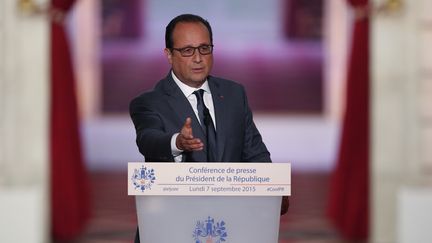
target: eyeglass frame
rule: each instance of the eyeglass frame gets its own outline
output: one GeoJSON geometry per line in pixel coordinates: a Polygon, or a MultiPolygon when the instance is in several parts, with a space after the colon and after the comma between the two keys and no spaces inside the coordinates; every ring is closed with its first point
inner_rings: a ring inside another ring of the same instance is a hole
{"type": "Polygon", "coordinates": [[[213,49],[214,45],[212,44],[205,44],[197,47],[188,46],[183,48],[170,48],[171,50],[175,50],[179,52],[180,52],[181,56],[184,57],[190,57],[194,55],[196,50],[198,49],[198,52],[202,55],[209,55],[213,53],[213,49]],[[211,49],[212,50],[208,53],[202,53],[200,49],[200,48],[204,47],[210,47],[211,49]],[[194,50],[193,51],[192,54],[188,55],[184,55],[183,51],[190,48],[194,50]]]}

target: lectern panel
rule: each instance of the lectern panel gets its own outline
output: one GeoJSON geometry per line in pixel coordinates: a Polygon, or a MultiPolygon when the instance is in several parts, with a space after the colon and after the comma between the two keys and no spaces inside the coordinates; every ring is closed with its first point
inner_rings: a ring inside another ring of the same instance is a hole
{"type": "Polygon", "coordinates": [[[220,243],[224,242],[241,243],[278,243],[279,220],[281,201],[281,197],[277,196],[269,197],[260,197],[238,196],[225,197],[221,196],[136,196],[136,203],[138,215],[140,237],[141,243],[220,243]]]}

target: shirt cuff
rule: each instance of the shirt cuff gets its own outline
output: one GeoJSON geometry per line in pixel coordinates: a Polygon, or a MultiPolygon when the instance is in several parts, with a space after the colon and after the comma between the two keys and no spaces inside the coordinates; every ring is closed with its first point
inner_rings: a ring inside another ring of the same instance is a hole
{"type": "Polygon", "coordinates": [[[176,145],[176,140],[179,133],[176,133],[172,136],[171,141],[171,151],[174,158],[175,162],[181,162],[182,160],[182,154],[183,150],[178,149],[176,145]]]}

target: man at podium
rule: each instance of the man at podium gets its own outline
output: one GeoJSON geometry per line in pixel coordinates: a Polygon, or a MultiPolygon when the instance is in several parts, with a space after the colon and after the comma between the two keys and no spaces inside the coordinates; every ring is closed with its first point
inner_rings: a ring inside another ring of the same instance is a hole
{"type": "Polygon", "coordinates": [[[271,162],[270,155],[254,123],[244,88],[240,84],[210,75],[213,62],[213,51],[212,30],[209,23],[198,15],[185,14],[176,17],[167,25],[165,37],[166,47],[164,51],[172,68],[164,79],[158,82],[153,90],[144,93],[133,100],[130,105],[130,114],[136,129],[136,140],[139,150],[144,156],[146,161],[185,162],[271,162]]]}
{"type": "MultiPolygon", "coordinates": [[[[209,75],[212,69],[214,47],[211,27],[208,21],[199,16],[190,14],[183,14],[172,19],[166,28],[164,52],[171,67],[166,77],[159,81],[153,90],[144,93],[132,100],[130,104],[130,114],[136,130],[136,142],[140,152],[144,155],[145,161],[156,162],[271,162],[270,154],[262,140],[261,136],[254,123],[252,113],[249,107],[244,87],[232,81],[209,75]]],[[[138,237],[135,242],[140,242],[138,237]]]]}

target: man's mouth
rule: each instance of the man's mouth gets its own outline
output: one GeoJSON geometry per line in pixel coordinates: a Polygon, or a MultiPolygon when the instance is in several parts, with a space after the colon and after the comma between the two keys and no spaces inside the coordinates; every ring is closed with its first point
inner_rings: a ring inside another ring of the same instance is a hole
{"type": "Polygon", "coordinates": [[[192,68],[192,72],[198,73],[204,71],[204,68],[200,67],[202,68],[192,68]]]}

